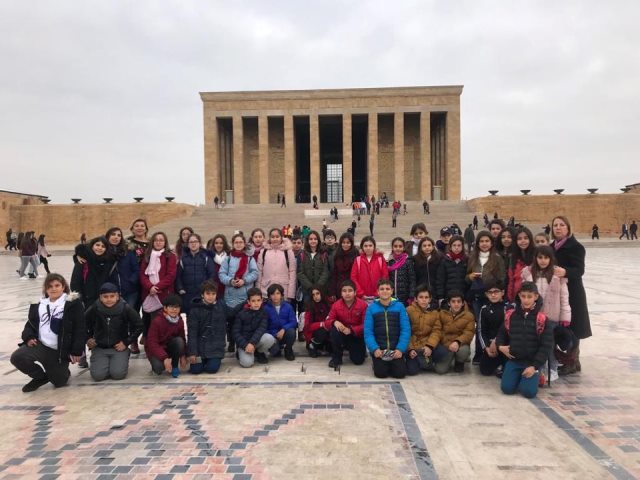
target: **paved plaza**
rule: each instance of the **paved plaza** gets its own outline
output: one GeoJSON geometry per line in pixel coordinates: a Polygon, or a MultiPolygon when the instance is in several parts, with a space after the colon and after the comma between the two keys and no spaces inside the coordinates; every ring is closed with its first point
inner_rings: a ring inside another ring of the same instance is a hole
{"type": "MultiPolygon", "coordinates": [[[[17,280],[17,256],[0,255],[0,323],[3,333],[0,340],[0,478],[95,478],[106,479],[151,478],[300,479],[304,478],[379,479],[561,478],[566,479],[640,478],[640,470],[640,312],[640,248],[617,246],[588,249],[585,281],[594,336],[581,344],[582,372],[542,389],[535,400],[502,395],[497,378],[484,378],[468,363],[465,373],[440,376],[427,373],[397,382],[378,381],[373,377],[370,360],[358,368],[347,361],[340,371],[327,368],[328,358],[309,359],[302,343],[297,343],[295,363],[277,359],[265,365],[243,370],[232,355],[225,359],[220,373],[208,376],[181,375],[179,379],[152,376],[145,355],[133,356],[127,380],[93,383],[87,371],[72,365],[70,387],[54,390],[50,384],[29,395],[20,391],[29,378],[14,370],[8,359],[18,343],[29,303],[39,298],[42,280],[17,280]]],[[[68,277],[72,266],[70,256],[52,256],[50,267],[68,277]]]]}

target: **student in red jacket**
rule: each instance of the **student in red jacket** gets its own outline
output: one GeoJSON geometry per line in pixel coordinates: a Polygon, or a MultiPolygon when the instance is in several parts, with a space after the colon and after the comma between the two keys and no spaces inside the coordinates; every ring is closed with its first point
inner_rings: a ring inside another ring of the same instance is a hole
{"type": "Polygon", "coordinates": [[[330,344],[329,331],[325,328],[326,324],[325,322],[328,316],[330,309],[330,305],[319,287],[315,286],[311,288],[311,301],[305,306],[304,317],[304,326],[303,330],[307,348],[310,357],[316,358],[319,351],[328,351],[330,344]]]}
{"type": "Polygon", "coordinates": [[[345,280],[341,287],[341,299],[333,304],[326,320],[321,327],[329,332],[332,349],[332,358],[329,364],[329,368],[336,368],[342,364],[342,355],[345,348],[349,351],[349,357],[354,364],[360,365],[365,361],[366,349],[363,334],[365,312],[367,308],[367,303],[356,297],[356,291],[355,284],[350,280],[345,280]]]}
{"type": "Polygon", "coordinates": [[[377,284],[380,279],[388,279],[389,275],[387,265],[382,253],[376,251],[376,240],[371,236],[365,236],[361,241],[360,247],[362,252],[355,260],[351,272],[351,279],[354,283],[356,287],[356,294],[359,298],[363,298],[367,303],[371,303],[377,296],[377,284]]]}
{"type": "Polygon", "coordinates": [[[148,331],[145,347],[146,354],[151,364],[153,372],[159,375],[166,371],[176,378],[180,375],[180,365],[183,369],[187,367],[186,355],[186,343],[184,323],[180,315],[182,301],[178,295],[172,294],[163,299],[163,308],[153,319],[148,331]]]}

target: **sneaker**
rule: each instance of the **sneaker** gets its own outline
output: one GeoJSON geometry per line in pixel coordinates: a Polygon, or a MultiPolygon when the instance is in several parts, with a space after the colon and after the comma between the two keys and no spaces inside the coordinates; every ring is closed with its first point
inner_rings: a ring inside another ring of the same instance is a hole
{"type": "Polygon", "coordinates": [[[337,362],[332,359],[331,359],[328,364],[329,369],[330,368],[337,369],[342,364],[341,362],[337,362]]]}
{"type": "Polygon", "coordinates": [[[37,278],[37,275],[33,274],[34,273],[29,273],[28,276],[30,279],[34,279],[37,278]]]}
{"type": "Polygon", "coordinates": [[[265,353],[259,352],[256,351],[254,355],[257,362],[261,364],[266,364],[268,363],[268,359],[265,353]]]}
{"type": "Polygon", "coordinates": [[[171,373],[172,377],[174,378],[178,378],[180,374],[180,371],[178,367],[173,367],[171,373]]]}
{"type": "Polygon", "coordinates": [[[474,356],[472,360],[472,365],[477,366],[481,365],[480,364],[480,356],[474,356]]]}
{"type": "Polygon", "coordinates": [[[459,373],[463,373],[464,371],[464,362],[455,362],[454,368],[454,372],[459,373]]]}
{"type": "Polygon", "coordinates": [[[88,368],[89,366],[86,356],[83,356],[78,363],[78,367],[81,368],[88,368]]]}
{"type": "Polygon", "coordinates": [[[495,372],[495,376],[498,378],[502,378],[503,374],[503,366],[501,365],[499,366],[498,366],[495,372]]]}
{"type": "Polygon", "coordinates": [[[284,356],[287,361],[294,361],[295,359],[295,355],[292,348],[290,347],[285,347],[284,352],[284,356]]]}
{"type": "Polygon", "coordinates": [[[309,343],[306,347],[310,357],[313,358],[317,358],[318,356],[318,351],[314,344],[313,343],[309,343]]]}
{"type": "Polygon", "coordinates": [[[559,378],[558,371],[556,370],[551,369],[550,372],[550,381],[557,381],[559,378]]]}
{"type": "Polygon", "coordinates": [[[546,382],[546,378],[544,374],[545,373],[540,372],[539,377],[539,387],[543,387],[544,386],[546,382]]]}
{"type": "Polygon", "coordinates": [[[27,280],[29,277],[25,275],[22,276],[18,279],[23,280],[27,280]]]}
{"type": "Polygon", "coordinates": [[[45,379],[33,379],[22,387],[22,392],[27,393],[32,392],[36,390],[47,383],[48,383],[48,378],[43,378],[45,379]]]}

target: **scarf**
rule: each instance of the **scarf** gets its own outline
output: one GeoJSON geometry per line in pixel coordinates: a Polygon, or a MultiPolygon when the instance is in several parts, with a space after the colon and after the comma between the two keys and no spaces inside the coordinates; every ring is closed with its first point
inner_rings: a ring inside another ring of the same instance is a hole
{"type": "Polygon", "coordinates": [[[155,286],[160,280],[159,273],[161,269],[161,263],[160,256],[164,253],[164,249],[160,250],[152,250],[147,268],[146,268],[144,273],[148,276],[151,283],[155,286]]]}
{"type": "Polygon", "coordinates": [[[227,253],[223,251],[224,252],[219,253],[215,253],[214,257],[214,261],[217,265],[221,265],[223,261],[227,258],[227,253]]]}
{"type": "Polygon", "coordinates": [[[239,262],[238,267],[234,275],[234,279],[242,279],[247,270],[249,261],[249,256],[242,251],[234,250],[230,253],[231,257],[240,258],[239,262]]]}
{"type": "Polygon", "coordinates": [[[571,236],[568,236],[560,240],[557,240],[553,242],[553,246],[555,251],[559,250],[567,241],[570,237],[571,236]]]}
{"type": "Polygon", "coordinates": [[[484,252],[480,251],[478,257],[481,267],[484,267],[485,265],[488,261],[491,253],[490,251],[484,252]]]}
{"type": "Polygon", "coordinates": [[[124,310],[125,303],[121,298],[117,303],[111,307],[106,306],[100,301],[96,302],[97,311],[106,316],[112,316],[121,315],[124,310]]]}
{"type": "Polygon", "coordinates": [[[388,270],[391,272],[398,270],[405,264],[408,258],[408,254],[403,252],[399,255],[396,255],[392,253],[391,256],[390,260],[392,260],[395,262],[388,266],[388,270]]]}
{"type": "Polygon", "coordinates": [[[466,256],[464,252],[462,250],[461,252],[456,254],[451,251],[447,253],[447,257],[452,260],[456,262],[459,262],[465,260],[466,256]]]}
{"type": "Polygon", "coordinates": [[[175,317],[171,317],[171,316],[165,314],[165,317],[169,323],[173,324],[177,324],[178,322],[181,318],[181,316],[179,315],[175,317]]]}

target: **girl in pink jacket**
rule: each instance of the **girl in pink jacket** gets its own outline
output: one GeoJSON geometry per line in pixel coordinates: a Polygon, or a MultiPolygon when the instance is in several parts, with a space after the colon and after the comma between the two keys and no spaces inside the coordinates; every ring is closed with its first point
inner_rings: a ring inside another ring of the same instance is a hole
{"type": "Polygon", "coordinates": [[[297,276],[297,265],[290,240],[283,237],[279,228],[272,228],[269,233],[268,242],[263,244],[263,248],[256,259],[259,275],[257,284],[266,298],[267,294],[267,289],[272,284],[279,284],[284,288],[285,296],[290,303],[295,299],[297,276]]]}

